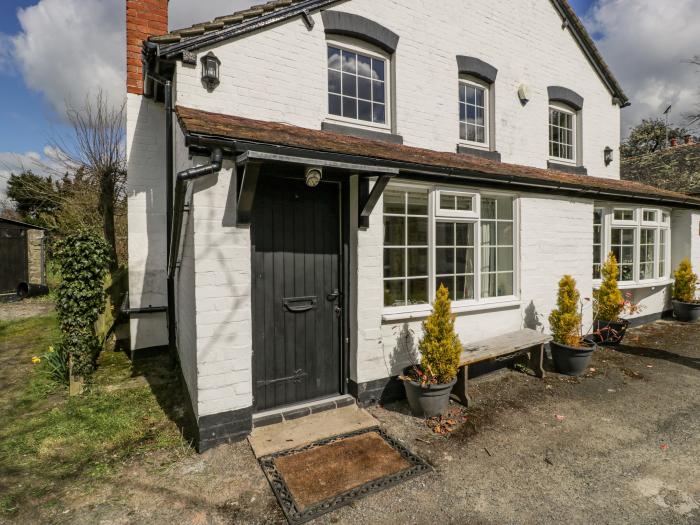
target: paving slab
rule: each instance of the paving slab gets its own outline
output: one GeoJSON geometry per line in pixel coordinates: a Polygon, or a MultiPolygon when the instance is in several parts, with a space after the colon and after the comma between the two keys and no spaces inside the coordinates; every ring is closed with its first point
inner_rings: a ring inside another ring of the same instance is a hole
{"type": "Polygon", "coordinates": [[[379,422],[366,411],[356,405],[352,405],[330,411],[323,412],[254,429],[248,439],[254,453],[258,458],[286,450],[303,446],[327,438],[352,432],[363,429],[379,426],[379,422]]]}

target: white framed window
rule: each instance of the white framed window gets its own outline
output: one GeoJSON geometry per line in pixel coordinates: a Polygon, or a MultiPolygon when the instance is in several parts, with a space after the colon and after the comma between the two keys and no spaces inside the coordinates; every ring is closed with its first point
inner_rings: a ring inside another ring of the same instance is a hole
{"type": "Polygon", "coordinates": [[[368,49],[346,43],[329,41],[327,47],[328,107],[328,115],[330,119],[374,127],[387,128],[390,121],[389,100],[389,57],[368,49]]]}
{"type": "Polygon", "coordinates": [[[460,139],[463,143],[479,147],[489,147],[489,88],[486,84],[466,79],[461,79],[459,83],[459,109],[460,139]]]}
{"type": "Polygon", "coordinates": [[[517,198],[513,195],[484,193],[432,186],[415,186],[393,183],[384,191],[384,307],[389,313],[423,304],[427,305],[434,299],[437,288],[442,284],[447,287],[456,306],[468,306],[517,299],[516,214],[517,198]]]}
{"type": "Polygon", "coordinates": [[[549,113],[549,158],[557,162],[576,163],[576,113],[562,105],[558,105],[550,104],[549,113]]]}
{"type": "Polygon", "coordinates": [[[479,195],[475,193],[445,190],[436,190],[436,215],[443,216],[450,216],[466,218],[476,218],[479,214],[479,195]]]}
{"type": "Polygon", "coordinates": [[[619,268],[618,282],[629,287],[640,283],[644,284],[667,281],[670,277],[668,263],[670,256],[670,213],[661,209],[622,207],[614,206],[598,207],[594,210],[593,274],[594,280],[600,280],[600,263],[610,251],[615,255],[619,268]]]}
{"type": "Polygon", "coordinates": [[[600,208],[594,208],[594,215],[593,248],[593,279],[601,279],[601,267],[605,256],[603,252],[603,225],[604,209],[600,208]]]}

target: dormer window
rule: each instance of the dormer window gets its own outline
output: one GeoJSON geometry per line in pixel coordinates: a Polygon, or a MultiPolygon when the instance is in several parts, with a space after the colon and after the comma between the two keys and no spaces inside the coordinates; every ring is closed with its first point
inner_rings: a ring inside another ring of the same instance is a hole
{"type": "Polygon", "coordinates": [[[328,115],[346,120],[381,126],[385,126],[388,120],[387,101],[387,71],[388,59],[377,54],[334,45],[328,45],[328,115]]]}

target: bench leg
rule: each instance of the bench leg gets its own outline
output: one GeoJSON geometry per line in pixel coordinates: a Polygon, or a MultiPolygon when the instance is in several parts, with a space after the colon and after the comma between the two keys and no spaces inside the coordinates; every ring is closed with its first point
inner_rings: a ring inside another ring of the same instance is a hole
{"type": "Polygon", "coordinates": [[[457,377],[457,381],[452,390],[451,398],[468,408],[471,404],[471,400],[468,393],[468,366],[460,367],[457,377]]]}
{"type": "Polygon", "coordinates": [[[545,378],[544,362],[545,348],[544,344],[541,344],[538,350],[531,352],[531,367],[538,378],[545,378]]]}

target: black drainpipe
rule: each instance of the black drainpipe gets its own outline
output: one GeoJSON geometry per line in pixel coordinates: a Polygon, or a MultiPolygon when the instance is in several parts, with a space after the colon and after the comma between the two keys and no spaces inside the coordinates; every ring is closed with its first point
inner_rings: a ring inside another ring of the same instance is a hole
{"type": "Polygon", "coordinates": [[[178,173],[176,178],[175,185],[173,213],[172,234],[170,245],[168,272],[168,279],[173,281],[178,259],[185,199],[189,182],[208,175],[217,173],[222,169],[223,157],[223,151],[219,148],[214,148],[211,154],[211,161],[209,164],[192,168],[178,173]]]}
{"type": "MultiPolygon", "coordinates": [[[[172,243],[173,197],[173,174],[174,170],[173,166],[174,162],[173,155],[173,119],[172,96],[172,84],[170,80],[167,80],[164,85],[165,95],[165,102],[166,120],[165,125],[166,131],[166,253],[170,251],[172,243]]],[[[167,311],[168,333],[168,344],[171,357],[174,359],[176,355],[176,338],[177,331],[175,311],[175,291],[174,276],[168,271],[167,284],[167,311]]]]}

